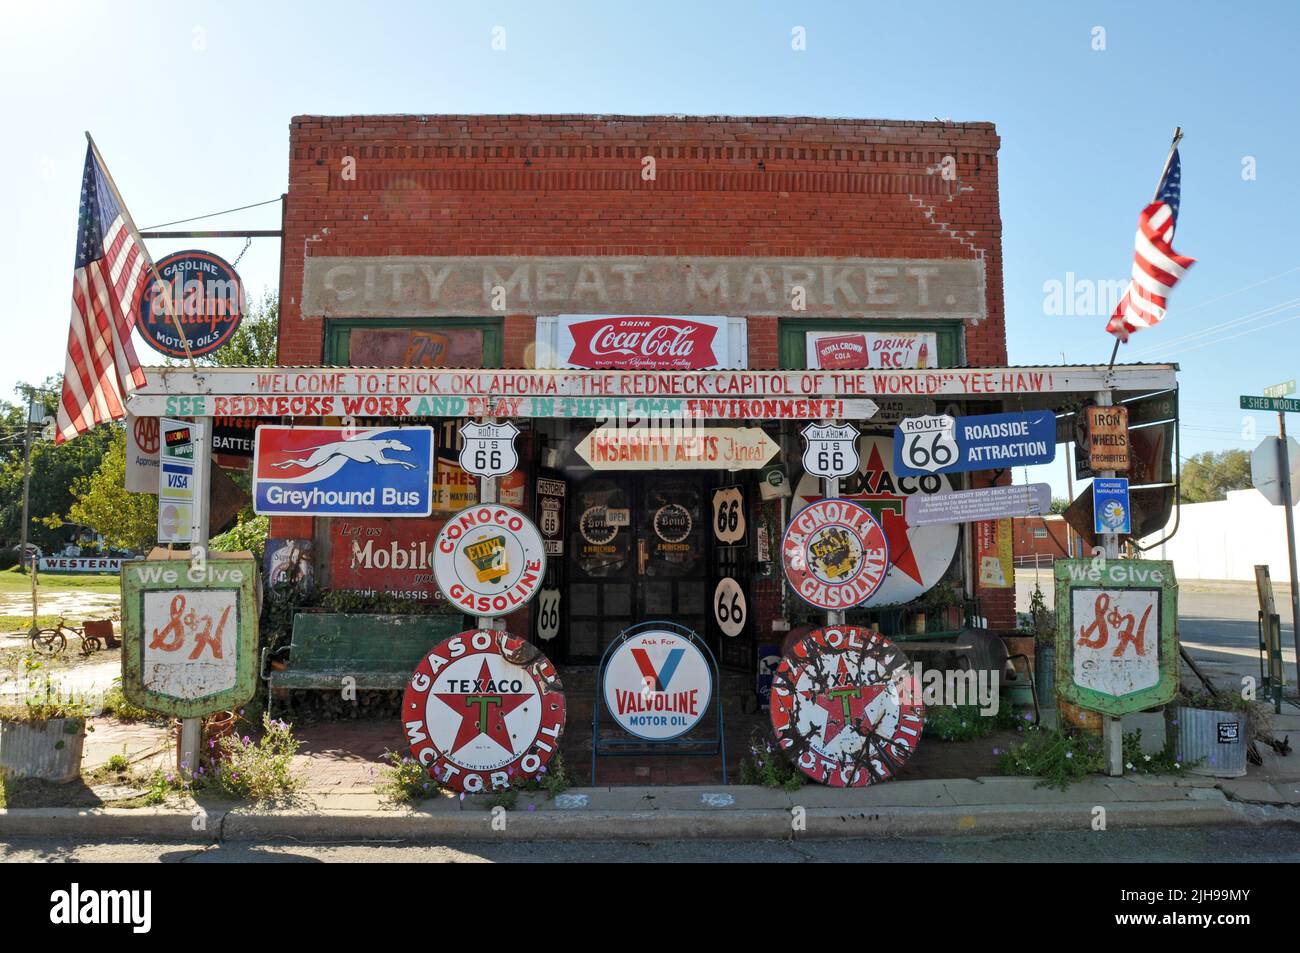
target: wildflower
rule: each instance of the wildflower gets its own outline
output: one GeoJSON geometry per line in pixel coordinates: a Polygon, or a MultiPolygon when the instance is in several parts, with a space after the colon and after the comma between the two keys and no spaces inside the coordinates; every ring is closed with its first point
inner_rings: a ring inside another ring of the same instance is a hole
{"type": "Polygon", "coordinates": [[[992,750],[992,754],[996,756],[1001,754],[1001,752],[999,748],[995,747],[992,750]]]}
{"type": "Polygon", "coordinates": [[[1072,751],[1067,751],[1064,756],[1068,759],[1072,759],[1073,753],[1072,751]]]}
{"type": "Polygon", "coordinates": [[[1150,755],[1149,754],[1144,756],[1144,760],[1149,763],[1152,759],[1150,755]]]}
{"type": "Polygon", "coordinates": [[[529,803],[527,807],[528,812],[534,812],[536,809],[536,805],[533,803],[529,803]]]}
{"type": "Polygon", "coordinates": [[[1181,764],[1177,762],[1175,762],[1174,767],[1179,770],[1181,769],[1181,764]]]}
{"type": "Polygon", "coordinates": [[[247,745],[251,744],[251,740],[249,736],[245,735],[242,739],[243,744],[247,745]]]}
{"type": "Polygon", "coordinates": [[[459,800],[463,801],[465,798],[465,793],[461,792],[459,796],[459,800]]]}
{"type": "Polygon", "coordinates": [[[1134,770],[1134,766],[1131,762],[1127,762],[1125,766],[1127,770],[1134,770]]]}

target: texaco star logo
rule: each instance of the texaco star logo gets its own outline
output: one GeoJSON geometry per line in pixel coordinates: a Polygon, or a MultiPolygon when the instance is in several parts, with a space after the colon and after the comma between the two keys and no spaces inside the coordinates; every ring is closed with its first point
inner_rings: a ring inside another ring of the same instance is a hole
{"type": "Polygon", "coordinates": [[[802,639],[782,661],[773,678],[770,717],[778,742],[788,757],[815,781],[837,787],[864,786],[894,777],[919,744],[925,712],[905,655],[880,635],[862,627],[842,626],[814,630],[802,639]]]}
{"type": "Polygon", "coordinates": [[[474,630],[458,634],[436,646],[417,666],[403,697],[402,721],[414,757],[444,787],[467,792],[504,789],[525,778],[537,778],[557,751],[565,720],[565,696],[553,665],[533,646],[502,631],[474,630]]]}

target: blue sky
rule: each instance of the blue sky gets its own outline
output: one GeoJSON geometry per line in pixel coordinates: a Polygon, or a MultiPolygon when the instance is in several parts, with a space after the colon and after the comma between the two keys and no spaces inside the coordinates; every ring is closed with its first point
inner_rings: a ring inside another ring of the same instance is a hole
{"type": "MultiPolygon", "coordinates": [[[[1106,361],[1111,350],[1104,317],[1045,314],[1045,281],[1119,281],[1127,276],[1137,212],[1151,197],[1174,125],[1184,127],[1182,208],[1175,248],[1199,260],[1174,295],[1168,320],[1121,349],[1121,360],[1177,361],[1182,365],[1183,453],[1252,446],[1276,425],[1265,415],[1242,415],[1236,396],[1300,375],[1300,255],[1293,238],[1298,186],[1290,167],[1297,145],[1294,65],[1300,6],[1289,4],[986,3],[555,3],[54,3],[7,5],[0,43],[0,95],[7,141],[0,153],[0,191],[10,224],[0,235],[8,308],[0,357],[0,390],[62,370],[84,130],[91,130],[141,228],[277,197],[286,187],[288,122],[292,115],[405,112],[776,114],[993,121],[1000,134],[1007,323],[1011,363],[1106,361]],[[791,30],[805,27],[807,50],[791,50],[791,30]],[[505,50],[491,49],[495,27],[505,28],[505,50]],[[1097,27],[1104,28],[1105,49],[1095,50],[1097,27]]],[[[277,285],[278,242],[259,239],[239,264],[251,291],[277,285]]],[[[277,205],[192,226],[276,228],[277,205]]],[[[243,240],[202,242],[231,261],[239,255],[243,240]]],[[[1064,490],[1060,464],[1033,473],[1064,490]]],[[[155,257],[193,244],[150,242],[155,257]]]]}

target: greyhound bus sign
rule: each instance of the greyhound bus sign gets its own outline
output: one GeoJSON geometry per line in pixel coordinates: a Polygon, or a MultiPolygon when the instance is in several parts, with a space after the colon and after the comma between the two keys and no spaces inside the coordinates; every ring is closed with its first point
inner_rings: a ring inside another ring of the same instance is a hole
{"type": "Polygon", "coordinates": [[[432,511],[433,428],[429,427],[382,427],[378,428],[298,427],[271,425],[257,428],[254,453],[253,495],[255,513],[268,515],[428,517],[432,511]]]}

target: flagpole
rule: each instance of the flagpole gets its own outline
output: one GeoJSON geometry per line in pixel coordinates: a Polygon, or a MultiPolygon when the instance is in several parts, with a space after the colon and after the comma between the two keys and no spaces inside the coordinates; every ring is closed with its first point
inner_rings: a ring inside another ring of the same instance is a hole
{"type": "MultiPolygon", "coordinates": [[[[85,131],[86,138],[99,166],[103,170],[107,183],[122,214],[123,220],[133,239],[144,255],[155,282],[166,289],[166,283],[161,277],[135,225],[128,209],[117,188],[112,176],[89,131],[85,131]]],[[[178,334],[179,339],[192,370],[197,370],[186,335],[182,329],[170,294],[163,294],[167,312],[178,334]]],[[[130,326],[135,327],[134,315],[130,326]]]]}
{"type": "MultiPolygon", "coordinates": [[[[1174,154],[1183,135],[1180,126],[1175,128],[1170,148],[1165,162],[1162,168],[1152,200],[1153,202],[1159,198],[1161,185],[1171,166],[1174,154]]],[[[1113,368],[1121,341],[1117,336],[1116,338],[1108,367],[1108,371],[1113,368]]]]}

